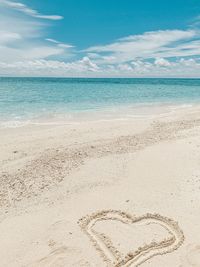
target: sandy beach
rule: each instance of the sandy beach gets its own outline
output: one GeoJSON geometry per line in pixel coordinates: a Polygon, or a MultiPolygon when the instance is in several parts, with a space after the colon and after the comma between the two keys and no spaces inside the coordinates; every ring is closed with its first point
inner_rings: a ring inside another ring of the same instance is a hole
{"type": "Polygon", "coordinates": [[[150,117],[113,120],[86,121],[78,123],[29,125],[16,128],[0,128],[0,135],[0,203],[1,207],[0,220],[0,230],[1,236],[0,251],[1,267],[38,267],[42,266],[61,267],[102,267],[125,267],[129,266],[156,267],[200,267],[200,236],[199,232],[200,206],[200,107],[186,109],[182,109],[162,116],[157,115],[150,117]]]}

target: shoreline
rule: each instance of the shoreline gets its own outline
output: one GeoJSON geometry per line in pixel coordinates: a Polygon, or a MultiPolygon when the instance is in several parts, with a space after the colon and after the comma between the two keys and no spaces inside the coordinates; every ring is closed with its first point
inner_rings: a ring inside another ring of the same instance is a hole
{"type": "Polygon", "coordinates": [[[60,113],[52,115],[51,114],[41,115],[36,118],[24,118],[8,119],[0,120],[0,129],[9,128],[14,128],[38,125],[69,125],[85,123],[89,122],[94,123],[125,120],[134,119],[157,119],[162,117],[169,116],[180,111],[187,109],[187,112],[196,112],[197,109],[200,109],[200,103],[191,103],[187,104],[183,103],[149,103],[144,104],[140,104],[130,105],[110,107],[111,108],[106,107],[98,110],[83,111],[79,111],[60,113]]]}

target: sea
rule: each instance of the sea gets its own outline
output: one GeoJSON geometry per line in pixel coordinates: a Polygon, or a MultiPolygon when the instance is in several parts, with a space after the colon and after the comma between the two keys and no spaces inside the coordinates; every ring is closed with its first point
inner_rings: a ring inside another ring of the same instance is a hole
{"type": "Polygon", "coordinates": [[[81,122],[87,120],[104,120],[117,119],[138,118],[163,113],[172,112],[177,109],[186,109],[191,107],[200,103],[200,79],[181,79],[147,78],[49,78],[20,78],[2,77],[0,80],[0,127],[19,127],[28,124],[51,123],[66,123],[81,122]]]}

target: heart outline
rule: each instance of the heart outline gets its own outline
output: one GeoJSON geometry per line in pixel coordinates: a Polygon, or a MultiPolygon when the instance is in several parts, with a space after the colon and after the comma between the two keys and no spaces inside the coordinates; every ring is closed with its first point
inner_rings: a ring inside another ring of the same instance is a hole
{"type": "Polygon", "coordinates": [[[163,255],[175,251],[182,245],[184,241],[184,235],[177,222],[169,218],[162,216],[159,214],[154,214],[148,213],[144,215],[140,216],[133,216],[129,214],[119,210],[103,210],[84,217],[79,220],[78,223],[83,231],[87,234],[96,249],[100,254],[103,259],[108,266],[113,267],[127,267],[131,265],[135,267],[139,266],[148,260],[154,257],[159,255],[163,255]],[[112,241],[108,239],[105,235],[99,233],[93,229],[93,228],[98,221],[103,221],[105,220],[114,220],[131,225],[135,223],[147,220],[153,221],[158,224],[165,228],[172,237],[167,239],[165,239],[160,242],[152,242],[149,244],[139,248],[135,251],[130,251],[122,258],[119,251],[113,246],[112,241]]]}

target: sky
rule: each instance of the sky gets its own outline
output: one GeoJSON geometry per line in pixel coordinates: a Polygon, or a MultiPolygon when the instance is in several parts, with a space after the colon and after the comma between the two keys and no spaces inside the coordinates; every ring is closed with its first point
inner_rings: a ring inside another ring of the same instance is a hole
{"type": "Polygon", "coordinates": [[[73,77],[200,77],[200,0],[195,0],[86,0],[44,0],[19,0],[20,2],[12,0],[0,0],[0,76],[30,76],[73,77]]]}

